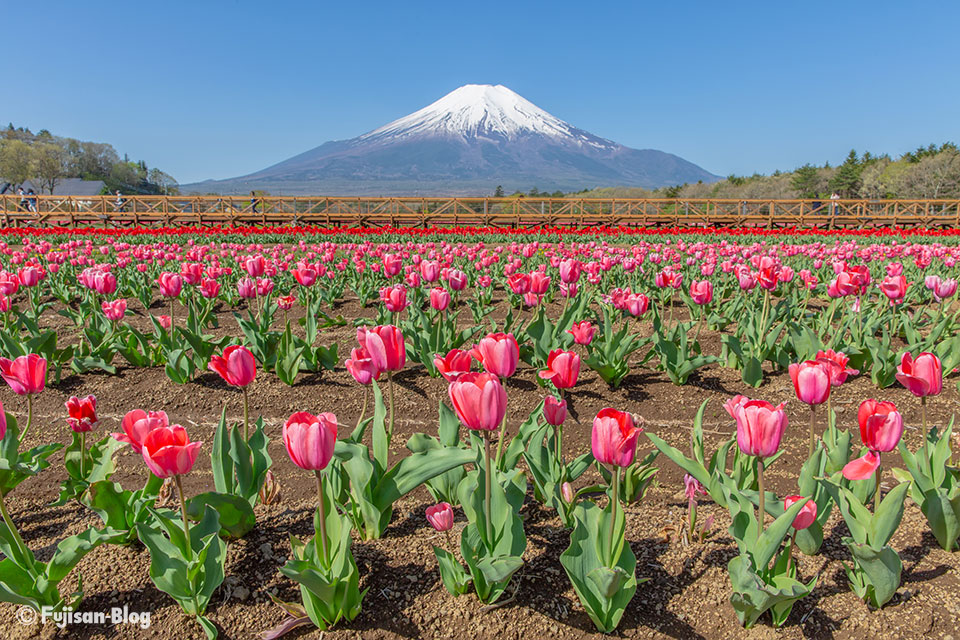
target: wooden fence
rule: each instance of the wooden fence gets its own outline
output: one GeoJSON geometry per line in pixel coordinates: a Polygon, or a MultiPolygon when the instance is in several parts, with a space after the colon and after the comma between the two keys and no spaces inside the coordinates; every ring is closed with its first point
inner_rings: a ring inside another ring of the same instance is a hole
{"type": "Polygon", "coordinates": [[[277,197],[157,196],[34,196],[4,195],[0,197],[1,222],[8,227],[62,226],[67,227],[191,226],[312,225],[331,227],[405,227],[460,226],[506,227],[573,226],[681,227],[688,228],[719,227],[856,229],[861,228],[960,228],[960,200],[737,200],[703,199],[563,199],[524,197],[496,198],[459,198],[277,197]]]}

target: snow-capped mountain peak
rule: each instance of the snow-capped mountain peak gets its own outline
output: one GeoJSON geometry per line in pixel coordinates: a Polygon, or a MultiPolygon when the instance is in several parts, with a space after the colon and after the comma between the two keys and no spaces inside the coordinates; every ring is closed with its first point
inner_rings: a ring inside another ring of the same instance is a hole
{"type": "Polygon", "coordinates": [[[494,137],[513,140],[522,135],[535,134],[593,146],[617,146],[610,141],[590,135],[553,116],[503,85],[468,84],[458,88],[426,107],[359,137],[360,142],[385,142],[420,136],[467,137],[494,137]]]}

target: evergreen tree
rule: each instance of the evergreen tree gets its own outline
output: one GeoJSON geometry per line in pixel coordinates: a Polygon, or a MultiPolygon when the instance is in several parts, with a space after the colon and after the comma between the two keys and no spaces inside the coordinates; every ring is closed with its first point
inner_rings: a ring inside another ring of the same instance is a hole
{"type": "Polygon", "coordinates": [[[500,198],[504,197],[504,191],[502,185],[498,185],[495,190],[494,197],[500,198]]]}
{"type": "Polygon", "coordinates": [[[842,197],[849,198],[857,196],[861,182],[860,177],[863,167],[859,160],[855,150],[851,150],[847,158],[837,169],[829,184],[831,190],[835,191],[842,197]]]}
{"type": "Polygon", "coordinates": [[[795,170],[791,179],[791,185],[793,189],[797,191],[798,196],[802,198],[815,198],[818,196],[817,189],[819,178],[817,168],[808,163],[795,170]]]}

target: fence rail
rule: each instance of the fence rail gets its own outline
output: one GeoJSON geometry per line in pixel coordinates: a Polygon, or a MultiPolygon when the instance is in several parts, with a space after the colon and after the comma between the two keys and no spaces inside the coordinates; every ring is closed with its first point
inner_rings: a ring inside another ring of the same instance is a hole
{"type": "Polygon", "coordinates": [[[754,200],[700,199],[565,199],[525,197],[500,198],[322,197],[287,197],[147,196],[37,196],[1,195],[0,218],[6,227],[61,226],[70,227],[295,225],[393,227],[466,226],[505,227],[574,226],[678,227],[690,228],[719,227],[856,229],[861,228],[960,228],[960,200],[754,200]]]}

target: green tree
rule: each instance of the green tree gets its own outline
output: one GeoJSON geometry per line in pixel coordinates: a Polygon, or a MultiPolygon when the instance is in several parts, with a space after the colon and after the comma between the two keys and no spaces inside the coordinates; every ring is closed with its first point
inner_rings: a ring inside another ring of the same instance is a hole
{"type": "Polygon", "coordinates": [[[500,198],[504,197],[504,191],[502,185],[498,185],[495,190],[494,195],[494,197],[500,198]]]}
{"type": "Polygon", "coordinates": [[[815,198],[818,196],[819,176],[817,168],[808,163],[795,170],[790,182],[792,187],[800,198],[815,198]]]}
{"type": "Polygon", "coordinates": [[[65,176],[67,168],[67,155],[64,149],[57,144],[38,143],[33,146],[34,173],[38,180],[41,189],[46,189],[52,195],[56,186],[65,176]]]}
{"type": "Polygon", "coordinates": [[[837,192],[841,197],[848,198],[856,197],[860,189],[860,178],[863,167],[859,160],[855,150],[851,150],[846,159],[839,167],[829,183],[830,189],[837,192]]]}
{"type": "Polygon", "coordinates": [[[21,185],[33,176],[34,166],[32,150],[28,144],[20,140],[11,140],[3,142],[0,148],[0,176],[14,185],[21,185]]]}

